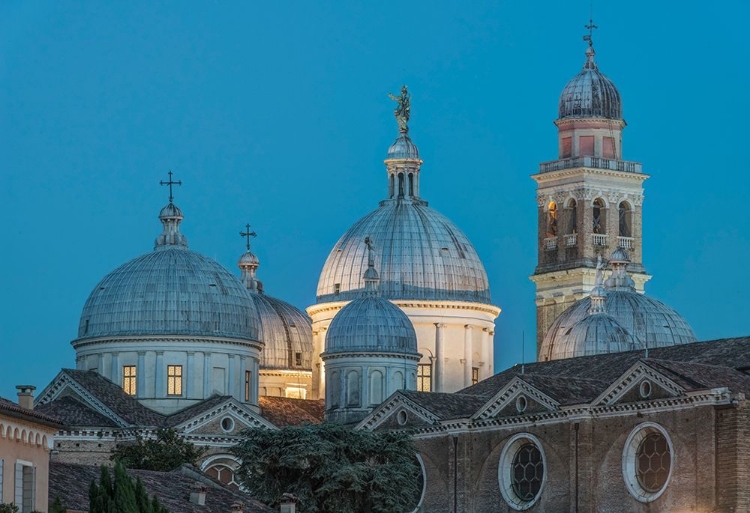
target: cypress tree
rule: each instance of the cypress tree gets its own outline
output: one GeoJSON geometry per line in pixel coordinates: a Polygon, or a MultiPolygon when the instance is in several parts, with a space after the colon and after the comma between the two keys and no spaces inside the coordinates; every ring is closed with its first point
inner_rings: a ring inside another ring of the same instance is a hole
{"type": "Polygon", "coordinates": [[[124,466],[120,463],[116,461],[114,469],[114,488],[113,499],[116,506],[115,513],[139,513],[133,482],[127,473],[124,466]]]}
{"type": "Polygon", "coordinates": [[[158,512],[154,512],[152,504],[140,478],[139,477],[136,479],[135,490],[135,496],[138,509],[138,513],[160,513],[158,512]]]}

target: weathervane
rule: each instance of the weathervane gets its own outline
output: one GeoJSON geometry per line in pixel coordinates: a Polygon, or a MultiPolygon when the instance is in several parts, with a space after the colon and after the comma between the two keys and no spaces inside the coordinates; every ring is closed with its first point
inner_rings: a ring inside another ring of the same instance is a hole
{"type": "Polygon", "coordinates": [[[404,134],[408,133],[408,123],[410,116],[410,97],[408,93],[407,85],[403,85],[401,89],[401,95],[397,96],[390,93],[388,95],[391,100],[395,101],[398,105],[394,111],[395,116],[399,126],[399,131],[404,134]]]}
{"type": "Polygon", "coordinates": [[[250,227],[249,223],[247,224],[246,225],[246,231],[242,232],[240,232],[240,235],[244,238],[246,238],[246,245],[247,251],[250,251],[250,238],[253,237],[257,237],[257,235],[254,231],[250,231],[250,227]]]}
{"type": "Polygon", "coordinates": [[[169,180],[167,181],[160,180],[160,186],[165,186],[165,185],[169,186],[169,200],[170,204],[173,203],[173,191],[172,186],[175,185],[181,186],[182,184],[181,180],[179,181],[173,181],[172,176],[173,174],[171,170],[168,172],[169,180]]]}

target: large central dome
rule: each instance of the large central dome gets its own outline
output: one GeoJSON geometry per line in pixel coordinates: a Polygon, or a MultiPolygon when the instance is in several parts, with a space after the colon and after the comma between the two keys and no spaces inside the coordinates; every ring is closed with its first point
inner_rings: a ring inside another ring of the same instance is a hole
{"type": "Polygon", "coordinates": [[[317,303],[350,300],[360,296],[364,288],[363,274],[367,268],[367,253],[361,241],[368,236],[374,241],[376,262],[380,271],[380,292],[382,297],[389,299],[450,300],[490,303],[490,291],[485,269],[470,241],[452,222],[417,198],[400,198],[382,201],[380,207],[357,222],[339,240],[329,255],[321,273],[317,291],[317,303]]]}

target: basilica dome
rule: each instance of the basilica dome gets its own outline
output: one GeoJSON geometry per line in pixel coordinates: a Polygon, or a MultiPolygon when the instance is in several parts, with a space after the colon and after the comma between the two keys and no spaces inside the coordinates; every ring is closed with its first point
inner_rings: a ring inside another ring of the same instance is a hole
{"type": "Polygon", "coordinates": [[[237,278],[215,261],[188,249],[186,239],[178,229],[183,217],[180,209],[170,203],[159,215],[165,230],[157,237],[154,251],[138,257],[112,271],[99,282],[88,297],[81,315],[77,341],[105,337],[121,337],[167,335],[182,335],[194,337],[222,337],[257,341],[261,339],[257,309],[248,292],[237,278]]]}
{"type": "Polygon", "coordinates": [[[593,47],[589,47],[586,52],[586,61],[581,72],[571,79],[564,88],[561,94],[559,102],[559,119],[576,118],[600,118],[622,120],[622,106],[619,92],[611,80],[600,72],[594,58],[595,53],[593,47]]]}
{"type": "MultiPolygon", "coordinates": [[[[357,352],[417,355],[417,336],[411,321],[401,309],[378,293],[378,274],[374,268],[374,256],[370,251],[366,270],[363,276],[365,288],[357,299],[351,301],[339,311],[331,323],[326,335],[324,356],[329,357],[335,354],[357,352]]],[[[367,237],[368,249],[372,248],[367,237]]]]}
{"type": "Polygon", "coordinates": [[[657,300],[636,292],[633,281],[624,270],[629,262],[625,250],[619,249],[611,257],[609,263],[613,270],[612,275],[604,282],[603,306],[602,310],[617,323],[607,320],[607,328],[600,332],[606,336],[598,336],[592,326],[602,327],[597,319],[590,318],[601,314],[592,303],[598,299],[592,296],[580,300],[567,309],[554,321],[546,335],[539,352],[540,360],[567,358],[577,356],[615,352],[633,349],[651,349],[695,342],[696,336],[687,321],[672,308],[657,300]],[[625,329],[632,339],[621,334],[618,329],[625,329]]]}

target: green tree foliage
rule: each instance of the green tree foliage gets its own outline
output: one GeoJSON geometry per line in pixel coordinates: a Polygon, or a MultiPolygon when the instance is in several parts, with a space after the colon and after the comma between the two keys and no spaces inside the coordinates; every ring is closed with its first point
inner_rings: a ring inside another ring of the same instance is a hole
{"type": "Polygon", "coordinates": [[[19,510],[18,506],[12,503],[8,504],[0,504],[0,513],[17,513],[19,510]]]}
{"type": "Polygon", "coordinates": [[[273,507],[277,506],[283,493],[288,492],[298,496],[298,510],[303,513],[403,513],[412,511],[416,506],[421,493],[421,468],[415,457],[416,450],[408,434],[393,432],[376,433],[364,430],[354,430],[332,424],[287,427],[280,430],[254,429],[246,431],[243,439],[232,451],[243,461],[236,475],[255,497],[273,507]]]}
{"type": "Polygon", "coordinates": [[[89,491],[90,504],[88,513],[170,513],[167,509],[160,505],[156,497],[150,499],[139,477],[134,484],[123,466],[118,460],[114,468],[114,480],[111,479],[109,469],[103,465],[101,469],[99,483],[92,481],[89,491]]]}
{"type": "Polygon", "coordinates": [[[65,513],[66,509],[62,504],[59,496],[56,496],[56,497],[52,504],[50,504],[49,511],[49,513],[65,513]]]}
{"type": "Polygon", "coordinates": [[[144,440],[139,436],[135,444],[122,445],[114,450],[111,459],[122,462],[125,467],[132,469],[141,469],[168,472],[186,463],[196,465],[197,460],[206,452],[207,448],[195,446],[191,443],[186,441],[173,429],[158,429],[156,439],[144,440]]]}

